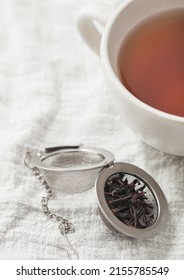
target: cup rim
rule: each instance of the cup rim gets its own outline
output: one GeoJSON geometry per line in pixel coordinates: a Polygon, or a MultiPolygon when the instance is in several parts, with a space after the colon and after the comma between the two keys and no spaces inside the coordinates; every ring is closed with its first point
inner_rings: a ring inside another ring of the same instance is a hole
{"type": "Polygon", "coordinates": [[[151,106],[145,103],[136,97],[130,92],[127,90],[125,86],[121,83],[111,65],[108,55],[108,42],[110,31],[111,30],[115,20],[120,14],[124,8],[132,2],[136,1],[134,0],[126,0],[117,8],[116,8],[107,23],[104,30],[101,42],[100,51],[101,60],[104,65],[106,70],[111,78],[112,81],[120,91],[124,90],[124,95],[125,93],[126,98],[143,109],[152,113],[164,119],[170,120],[174,122],[180,123],[184,123],[184,117],[179,116],[162,111],[151,106]]]}

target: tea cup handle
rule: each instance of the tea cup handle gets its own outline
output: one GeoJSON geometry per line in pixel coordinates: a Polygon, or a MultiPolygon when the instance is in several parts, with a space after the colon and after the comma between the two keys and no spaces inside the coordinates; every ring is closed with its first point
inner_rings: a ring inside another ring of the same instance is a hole
{"type": "Polygon", "coordinates": [[[92,6],[91,6],[83,8],[79,14],[77,20],[77,24],[78,30],[80,34],[84,40],[91,50],[99,56],[100,54],[100,46],[102,34],[95,24],[95,21],[99,24],[104,28],[110,16],[114,10],[114,8],[106,4],[100,3],[96,3],[92,6]]]}

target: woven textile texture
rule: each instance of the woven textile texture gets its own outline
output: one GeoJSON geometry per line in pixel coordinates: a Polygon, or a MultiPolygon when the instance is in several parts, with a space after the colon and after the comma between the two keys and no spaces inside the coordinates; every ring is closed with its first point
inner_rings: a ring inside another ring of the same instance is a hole
{"type": "Polygon", "coordinates": [[[67,259],[66,248],[70,250],[65,239],[58,231],[57,224],[47,219],[41,211],[41,197],[46,194],[37,180],[32,175],[31,171],[25,168],[23,161],[24,150],[27,145],[36,149],[41,149],[46,146],[83,144],[108,149],[115,155],[116,159],[134,164],[144,169],[156,179],[164,192],[169,204],[169,220],[163,231],[153,238],[144,240],[133,239],[125,236],[121,237],[107,228],[100,218],[94,189],[78,194],[63,194],[56,190],[55,199],[49,203],[52,210],[71,221],[75,226],[75,233],[68,235],[69,240],[78,252],[80,259],[109,259],[184,259],[184,158],[165,154],[152,148],[140,141],[134,133],[128,129],[114,107],[104,80],[99,58],[94,55],[86,46],[78,34],[76,26],[76,15],[83,6],[94,2],[90,0],[7,0],[0,2],[1,15],[0,20],[0,156],[0,186],[1,190],[0,201],[0,259],[67,259]]]}

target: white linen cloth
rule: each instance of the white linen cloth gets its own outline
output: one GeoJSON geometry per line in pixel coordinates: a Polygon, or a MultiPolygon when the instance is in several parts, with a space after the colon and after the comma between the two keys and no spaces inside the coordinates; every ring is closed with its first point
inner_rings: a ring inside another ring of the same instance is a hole
{"type": "Polygon", "coordinates": [[[107,149],[114,153],[116,159],[135,164],[144,169],[154,177],[160,185],[166,196],[169,206],[169,219],[165,229],[154,238],[143,240],[132,239],[126,236],[122,237],[110,231],[104,224],[99,216],[97,202],[94,189],[80,194],[68,195],[57,192],[55,198],[50,204],[53,211],[71,221],[75,226],[75,233],[68,235],[69,240],[78,252],[80,259],[184,259],[184,158],[165,154],[150,147],[139,140],[135,134],[126,127],[113,106],[107,90],[99,60],[85,45],[78,34],[75,23],[75,19],[78,12],[83,6],[94,1],[78,0],[8,0],[0,2],[1,15],[0,20],[0,145],[0,168],[1,172],[0,181],[1,192],[0,199],[0,259],[68,259],[65,249],[67,245],[64,238],[59,232],[57,224],[47,219],[41,211],[41,197],[46,194],[39,183],[28,169],[23,165],[23,156],[26,144],[36,148],[42,148],[55,145],[69,145],[83,143],[88,146],[94,146],[107,149]]]}

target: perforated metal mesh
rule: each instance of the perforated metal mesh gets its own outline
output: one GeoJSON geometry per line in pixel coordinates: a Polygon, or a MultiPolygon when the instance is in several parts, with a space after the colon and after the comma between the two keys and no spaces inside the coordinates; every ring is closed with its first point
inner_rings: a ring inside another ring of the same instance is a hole
{"type": "Polygon", "coordinates": [[[91,188],[94,187],[96,177],[101,169],[102,168],[99,168],[95,169],[79,171],[68,171],[64,172],[60,171],[47,171],[43,170],[43,173],[45,178],[49,185],[53,186],[53,188],[57,189],[65,193],[75,193],[82,192],[91,188]]]}
{"type": "Polygon", "coordinates": [[[75,193],[82,192],[91,188],[95,186],[95,181],[99,172],[103,167],[95,167],[104,161],[105,157],[101,154],[87,151],[79,150],[71,150],[67,151],[61,150],[63,151],[59,151],[49,154],[44,154],[41,160],[43,167],[40,171],[43,173],[44,177],[48,183],[48,184],[57,189],[65,193],[75,193]],[[54,168],[54,170],[51,169],[54,168]]]}
{"type": "Polygon", "coordinates": [[[70,152],[62,152],[62,154],[58,154],[56,153],[55,155],[49,156],[42,161],[42,163],[46,166],[58,167],[63,168],[67,168],[65,169],[72,168],[76,168],[80,169],[84,167],[91,167],[91,166],[96,164],[99,163],[104,160],[104,157],[101,155],[88,152],[80,151],[72,151],[70,152]]]}
{"type": "Polygon", "coordinates": [[[98,206],[98,211],[101,218],[104,223],[107,227],[108,228],[112,231],[115,231],[113,232],[117,233],[121,235],[122,233],[115,228],[108,220],[107,218],[106,220],[106,218],[103,214],[99,207],[98,206]]]}

